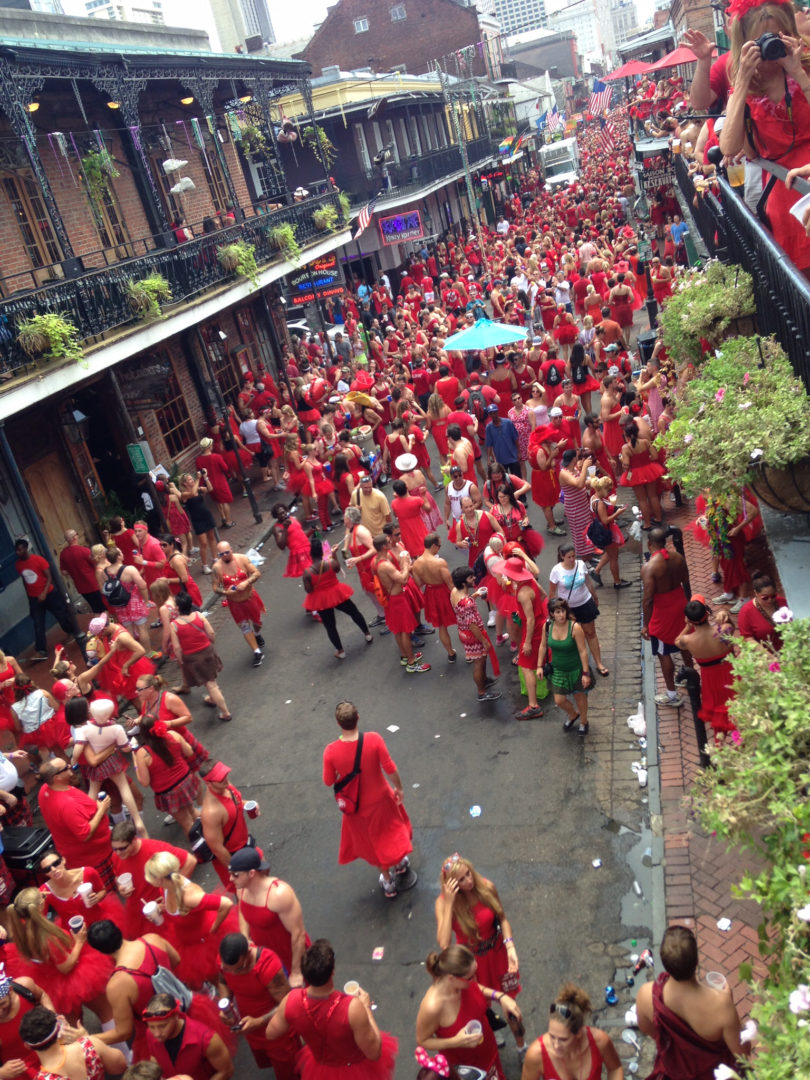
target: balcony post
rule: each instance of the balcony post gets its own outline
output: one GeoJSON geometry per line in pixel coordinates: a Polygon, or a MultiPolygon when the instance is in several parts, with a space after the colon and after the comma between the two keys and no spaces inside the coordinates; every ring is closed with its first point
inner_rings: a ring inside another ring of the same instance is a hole
{"type": "Polygon", "coordinates": [[[0,59],[0,107],[6,115],[13,130],[24,146],[39,187],[53,229],[63,253],[62,267],[66,277],[77,277],[81,272],[81,265],[75,257],[74,251],[55,199],[37,148],[36,133],[26,108],[31,96],[44,85],[45,78],[24,81],[16,78],[6,59],[0,59]]]}
{"type": "MultiPolygon", "coordinates": [[[[238,200],[228,164],[215,128],[212,138],[216,155],[228,190],[229,200],[236,213],[236,221],[242,221],[243,215],[238,200]]],[[[204,117],[214,115],[214,100],[213,89],[206,83],[200,80],[185,78],[182,85],[193,91],[196,100],[203,112],[204,117]]]]}

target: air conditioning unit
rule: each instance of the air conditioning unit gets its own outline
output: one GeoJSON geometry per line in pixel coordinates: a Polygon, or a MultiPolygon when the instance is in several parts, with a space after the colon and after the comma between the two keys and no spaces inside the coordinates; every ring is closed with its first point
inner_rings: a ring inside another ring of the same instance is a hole
{"type": "Polygon", "coordinates": [[[391,68],[391,73],[405,74],[407,69],[405,64],[399,64],[395,65],[391,68]]]}
{"type": "Polygon", "coordinates": [[[322,77],[333,79],[338,79],[340,75],[340,65],[330,65],[322,68],[322,77]]]}

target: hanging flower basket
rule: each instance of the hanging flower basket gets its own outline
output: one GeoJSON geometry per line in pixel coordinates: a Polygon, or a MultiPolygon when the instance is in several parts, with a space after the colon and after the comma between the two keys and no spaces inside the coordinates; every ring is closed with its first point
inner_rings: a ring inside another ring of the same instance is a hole
{"type": "Polygon", "coordinates": [[[21,349],[32,359],[42,358],[48,360],[61,358],[82,362],[83,352],[78,330],[70,321],[57,313],[49,313],[34,316],[20,325],[18,329],[17,341],[21,349]]]}
{"type": "Polygon", "coordinates": [[[810,458],[787,465],[783,468],[775,468],[765,464],[756,469],[750,482],[750,486],[760,501],[773,509],[784,513],[799,514],[810,513],[810,458]]]}

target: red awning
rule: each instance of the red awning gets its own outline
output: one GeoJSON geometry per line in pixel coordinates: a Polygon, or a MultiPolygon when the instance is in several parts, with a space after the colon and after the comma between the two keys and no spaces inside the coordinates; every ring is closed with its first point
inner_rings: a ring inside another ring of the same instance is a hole
{"type": "Polygon", "coordinates": [[[615,80],[621,78],[634,76],[647,73],[652,68],[649,64],[636,60],[631,60],[622,65],[622,66],[609,74],[602,77],[606,80],[615,80]]]}
{"type": "Polygon", "coordinates": [[[671,52],[658,61],[648,67],[648,71],[656,71],[679,66],[696,62],[696,57],[692,51],[686,46],[678,46],[675,50],[671,52]]]}

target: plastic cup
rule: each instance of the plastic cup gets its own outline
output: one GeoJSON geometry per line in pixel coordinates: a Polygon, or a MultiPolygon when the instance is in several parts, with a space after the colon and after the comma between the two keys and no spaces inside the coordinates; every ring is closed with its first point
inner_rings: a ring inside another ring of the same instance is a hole
{"type": "Polygon", "coordinates": [[[721,991],[726,989],[728,984],[726,978],[722,973],[714,971],[710,971],[706,973],[705,979],[706,985],[715,990],[721,991]]]}
{"type": "Polygon", "coordinates": [[[481,1022],[477,1020],[470,1020],[467,1024],[464,1030],[466,1034],[476,1035],[480,1036],[479,1043],[483,1041],[483,1030],[481,1022]]]}
{"type": "Polygon", "coordinates": [[[147,919],[156,925],[162,925],[164,920],[156,901],[151,901],[143,906],[143,914],[147,919]]]}
{"type": "Polygon", "coordinates": [[[680,139],[672,139],[672,150],[675,155],[681,155],[681,143],[680,139]]]}
{"type": "Polygon", "coordinates": [[[587,475],[591,477],[595,475],[597,468],[597,466],[589,466],[587,469],[587,475]]]}
{"type": "Polygon", "coordinates": [[[80,915],[75,915],[69,918],[69,927],[72,933],[77,934],[85,927],[85,919],[80,915]]]}
{"type": "Polygon", "coordinates": [[[734,187],[743,186],[745,181],[745,168],[744,164],[730,164],[727,168],[727,173],[729,184],[734,187]]]}
{"type": "Polygon", "coordinates": [[[259,815],[259,805],[257,801],[253,800],[249,800],[244,803],[244,810],[248,817],[255,820],[259,815]]]}
{"type": "Polygon", "coordinates": [[[343,992],[354,997],[360,989],[360,985],[358,981],[354,980],[349,980],[343,985],[343,992]]]}
{"type": "Polygon", "coordinates": [[[130,890],[133,885],[133,877],[131,873],[123,873],[117,877],[116,881],[120,889],[130,890]]]}
{"type": "Polygon", "coordinates": [[[93,884],[88,882],[89,883],[82,883],[77,889],[77,893],[82,899],[86,907],[91,906],[89,902],[89,896],[93,891],[93,884]]]}

